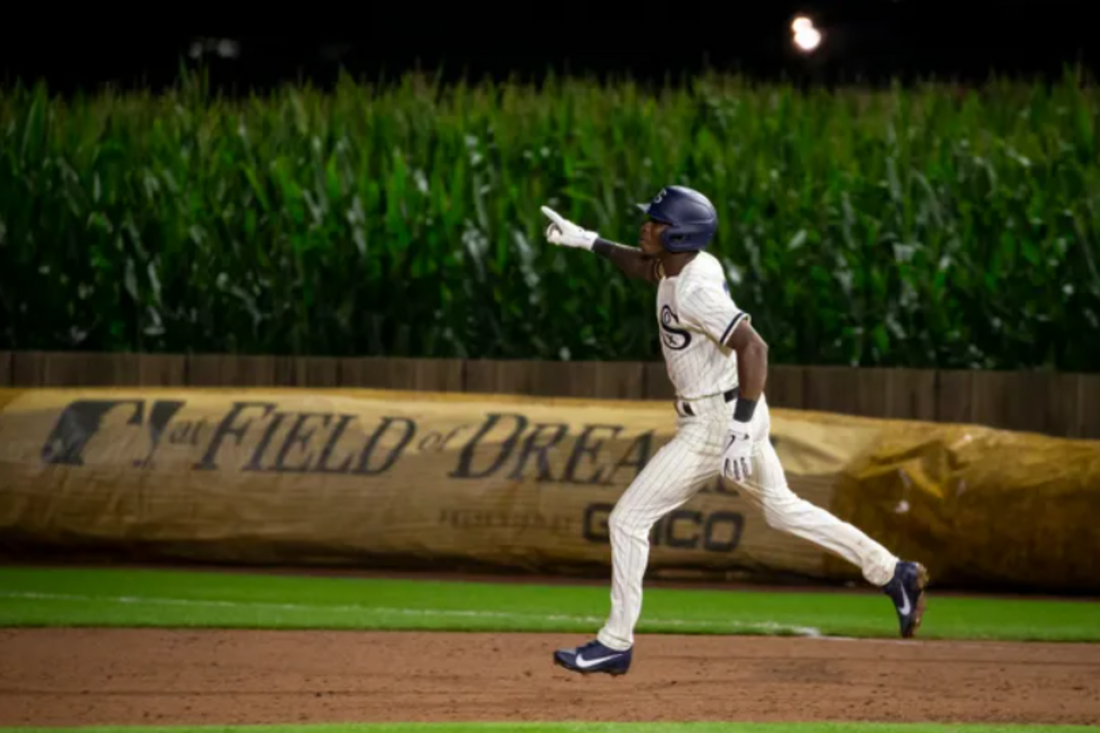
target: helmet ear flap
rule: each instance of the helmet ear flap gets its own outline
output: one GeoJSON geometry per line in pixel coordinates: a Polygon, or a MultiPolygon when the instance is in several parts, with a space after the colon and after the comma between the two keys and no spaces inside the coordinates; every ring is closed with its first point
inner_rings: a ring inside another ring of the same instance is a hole
{"type": "Polygon", "coordinates": [[[671,225],[670,225],[661,232],[661,240],[666,250],[674,251],[675,247],[675,242],[683,236],[681,235],[675,234],[671,225]]]}
{"type": "Polygon", "coordinates": [[[676,245],[689,239],[689,234],[677,229],[679,228],[671,225],[663,231],[661,235],[661,239],[664,245],[671,250],[676,251],[676,245]]]}

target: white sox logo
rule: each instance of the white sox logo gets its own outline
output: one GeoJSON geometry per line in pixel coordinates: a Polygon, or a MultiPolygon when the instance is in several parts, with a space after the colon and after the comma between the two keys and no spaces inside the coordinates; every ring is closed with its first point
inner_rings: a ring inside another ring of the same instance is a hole
{"type": "Polygon", "coordinates": [[[679,325],[680,322],[678,317],[671,309],[668,305],[664,305],[661,310],[660,325],[663,332],[662,338],[665,345],[672,350],[683,350],[691,343],[692,337],[690,333],[683,329],[674,327],[673,324],[679,325]]]}

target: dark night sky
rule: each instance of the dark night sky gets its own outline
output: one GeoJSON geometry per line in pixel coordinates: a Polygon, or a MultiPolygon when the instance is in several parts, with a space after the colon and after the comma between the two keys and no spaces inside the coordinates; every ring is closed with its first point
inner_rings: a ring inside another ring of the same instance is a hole
{"type": "Polygon", "coordinates": [[[739,70],[763,79],[779,75],[819,81],[883,81],[893,76],[953,77],[968,83],[980,82],[991,73],[1058,76],[1064,64],[1079,61],[1096,71],[1100,59],[1092,25],[1083,20],[1087,9],[1100,3],[1064,0],[919,2],[911,0],[781,3],[746,3],[730,0],[703,11],[703,4],[667,3],[648,9],[636,5],[628,12],[600,8],[604,20],[571,12],[569,6],[529,6],[541,20],[529,24],[505,17],[507,31],[493,34],[484,23],[485,14],[472,16],[460,10],[402,15],[364,3],[360,19],[332,16],[331,29],[353,33],[285,33],[266,36],[193,25],[194,32],[163,33],[143,22],[141,34],[68,33],[64,38],[7,33],[0,37],[0,76],[8,80],[45,78],[56,91],[109,83],[125,85],[142,82],[156,87],[174,80],[181,59],[188,59],[196,38],[233,39],[237,53],[232,59],[207,53],[215,83],[262,87],[304,75],[323,85],[334,79],[340,67],[372,79],[411,68],[444,69],[445,75],[536,78],[551,67],[558,71],[630,74],[636,78],[660,80],[711,68],[739,70]],[[793,52],[789,23],[799,9],[811,15],[827,35],[819,51],[808,58],[793,52]]]}

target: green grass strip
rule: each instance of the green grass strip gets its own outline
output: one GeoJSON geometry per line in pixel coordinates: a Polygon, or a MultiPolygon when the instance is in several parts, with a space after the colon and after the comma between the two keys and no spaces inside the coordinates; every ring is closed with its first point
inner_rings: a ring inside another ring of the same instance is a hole
{"type": "MultiPolygon", "coordinates": [[[[96,569],[36,569],[0,568],[0,626],[224,627],[229,628],[336,629],[568,632],[596,632],[609,609],[608,586],[560,586],[473,582],[298,577],[207,572],[96,569]]],[[[897,637],[894,606],[881,593],[776,592],[660,589],[647,589],[638,633],[813,635],[860,637],[897,637]]],[[[1094,602],[946,597],[932,595],[921,634],[922,638],[1069,641],[1100,641],[1100,612],[1094,602]]]]}
{"type": "MultiPolygon", "coordinates": [[[[813,733],[838,733],[842,731],[853,731],[857,733],[946,733],[950,731],[963,731],[967,733],[1077,733],[1098,728],[1081,726],[1035,725],[999,725],[843,723],[767,723],[693,722],[688,723],[397,723],[283,726],[210,726],[140,727],[120,726],[80,728],[85,733],[275,733],[302,731],[309,733],[473,733],[477,731],[521,731],[525,733],[813,733]]],[[[0,732],[15,731],[26,733],[69,732],[73,728],[0,728],[0,732]]]]}

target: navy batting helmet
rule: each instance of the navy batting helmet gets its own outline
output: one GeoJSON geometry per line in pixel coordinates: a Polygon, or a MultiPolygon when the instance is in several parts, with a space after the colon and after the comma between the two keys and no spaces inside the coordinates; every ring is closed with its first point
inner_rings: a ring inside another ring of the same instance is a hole
{"type": "Polygon", "coordinates": [[[715,233],[718,221],[716,210],[707,197],[695,190],[681,186],[667,186],[648,204],[636,204],[650,219],[670,225],[661,237],[666,249],[673,252],[698,251],[705,248],[715,233]]]}

